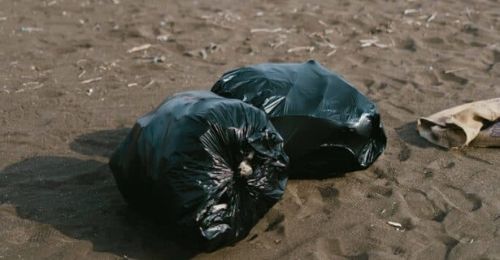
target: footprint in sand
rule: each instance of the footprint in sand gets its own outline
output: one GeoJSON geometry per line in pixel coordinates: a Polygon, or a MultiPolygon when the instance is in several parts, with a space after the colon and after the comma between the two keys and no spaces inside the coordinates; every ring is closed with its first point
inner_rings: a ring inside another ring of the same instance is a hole
{"type": "Polygon", "coordinates": [[[285,230],[284,224],[285,216],[281,211],[273,209],[270,210],[270,211],[265,217],[267,224],[267,228],[266,226],[265,232],[275,231],[279,234],[283,234],[285,230]]]}
{"type": "Polygon", "coordinates": [[[402,142],[400,143],[401,149],[398,156],[399,157],[399,161],[403,162],[408,160],[409,159],[411,155],[411,151],[410,148],[404,143],[402,142]]]}
{"type": "Polygon", "coordinates": [[[500,51],[496,50],[493,50],[493,60],[491,64],[490,64],[486,70],[488,72],[492,71],[497,64],[500,63],[500,51]]]}
{"type": "Polygon", "coordinates": [[[455,187],[451,185],[446,185],[440,188],[441,194],[445,200],[458,209],[471,212],[480,209],[482,206],[482,200],[477,194],[465,192],[465,191],[459,188],[455,187]]]}
{"type": "Polygon", "coordinates": [[[438,221],[441,222],[447,214],[445,209],[442,209],[437,206],[436,205],[433,200],[430,199],[425,192],[421,190],[414,189],[409,192],[403,195],[409,208],[414,215],[419,218],[438,221]]]}
{"type": "Polygon", "coordinates": [[[324,202],[325,200],[326,202],[334,200],[338,196],[339,192],[335,187],[331,186],[327,186],[323,187],[318,187],[319,192],[324,202]]]}
{"type": "Polygon", "coordinates": [[[314,246],[315,249],[313,255],[314,255],[316,259],[335,259],[334,255],[335,256],[339,257],[336,259],[341,259],[340,255],[344,255],[344,254],[341,248],[340,242],[338,239],[332,238],[333,239],[327,238],[320,238],[315,241],[314,246]]]}
{"type": "Polygon", "coordinates": [[[257,224],[250,232],[246,239],[250,243],[256,243],[261,245],[267,248],[270,244],[267,242],[263,244],[263,241],[272,241],[276,243],[282,241],[285,236],[285,216],[278,203],[277,207],[271,208],[261,220],[257,224]]]}
{"type": "Polygon", "coordinates": [[[368,193],[367,192],[367,197],[372,198],[380,197],[384,197],[388,198],[392,196],[393,192],[393,191],[392,187],[376,185],[370,187],[368,193]]]}
{"type": "Polygon", "coordinates": [[[461,85],[466,85],[469,81],[469,80],[460,76],[459,76],[454,72],[442,71],[441,75],[440,73],[440,78],[445,81],[450,81],[453,83],[457,83],[461,85]]]}
{"type": "Polygon", "coordinates": [[[415,40],[413,38],[409,37],[405,39],[401,42],[400,48],[406,50],[413,52],[416,52],[417,50],[417,44],[415,40]]]}
{"type": "Polygon", "coordinates": [[[299,185],[292,184],[287,187],[287,192],[291,198],[289,198],[293,204],[292,211],[297,219],[305,219],[315,215],[320,212],[324,213],[328,213],[330,208],[339,204],[336,198],[338,195],[338,190],[331,185],[326,185],[318,187],[317,185],[310,183],[302,183],[299,185]]]}

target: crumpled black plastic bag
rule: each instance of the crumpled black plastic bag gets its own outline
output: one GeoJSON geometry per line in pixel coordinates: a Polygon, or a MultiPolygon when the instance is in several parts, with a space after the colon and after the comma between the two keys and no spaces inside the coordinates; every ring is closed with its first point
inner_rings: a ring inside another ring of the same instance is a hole
{"type": "Polygon", "coordinates": [[[179,94],[167,99],[155,110],[138,119],[128,136],[112,155],[109,164],[119,189],[125,199],[131,206],[160,216],[175,226],[181,237],[192,239],[190,243],[202,243],[202,248],[209,251],[225,245],[231,244],[245,237],[258,220],[280,199],[286,186],[287,178],[284,172],[289,160],[283,149],[283,140],[268,119],[266,114],[260,110],[239,100],[223,98],[207,91],[194,91],[179,94]]]}
{"type": "Polygon", "coordinates": [[[261,64],[239,68],[225,73],[213,86],[212,91],[224,97],[240,99],[261,109],[269,115],[274,125],[285,140],[285,150],[290,159],[290,176],[300,178],[324,178],[351,171],[364,169],[371,165],[385,149],[386,143],[386,138],[378,111],[375,105],[340,76],[328,70],[315,61],[311,61],[304,63],[285,63],[281,64],[273,63],[261,64]]]}

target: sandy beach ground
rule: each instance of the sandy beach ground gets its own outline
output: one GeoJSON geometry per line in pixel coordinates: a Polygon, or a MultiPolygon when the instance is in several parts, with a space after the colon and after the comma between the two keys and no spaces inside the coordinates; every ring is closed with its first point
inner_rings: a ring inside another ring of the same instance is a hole
{"type": "Polygon", "coordinates": [[[157,0],[144,1],[128,0],[0,0],[0,206],[0,259],[179,259],[192,257],[204,259],[500,259],[500,150],[471,148],[449,151],[430,145],[418,136],[415,129],[415,119],[461,103],[500,96],[500,2],[496,0],[399,1],[393,0],[354,1],[342,0],[239,1],[221,0],[187,1],[157,0]],[[302,62],[312,58],[343,75],[378,104],[389,140],[385,154],[369,169],[326,180],[290,180],[285,197],[256,225],[248,237],[235,245],[210,253],[193,252],[179,245],[161,228],[128,210],[117,189],[107,165],[107,158],[137,118],[157,105],[168,95],[181,91],[209,88],[224,71],[244,65],[265,62],[302,62]],[[401,227],[390,225],[388,221],[400,223],[401,227]]]}

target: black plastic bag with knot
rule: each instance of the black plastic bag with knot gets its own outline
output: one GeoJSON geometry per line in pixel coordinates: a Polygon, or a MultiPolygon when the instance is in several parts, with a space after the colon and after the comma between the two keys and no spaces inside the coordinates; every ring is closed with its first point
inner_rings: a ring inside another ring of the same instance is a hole
{"type": "Polygon", "coordinates": [[[213,86],[212,91],[224,97],[239,99],[263,110],[269,115],[273,124],[280,133],[285,141],[285,151],[290,158],[290,177],[301,178],[325,178],[348,172],[367,168],[382,154],[386,145],[386,138],[379,113],[375,104],[339,75],[327,69],[315,61],[311,60],[305,63],[268,63],[243,67],[225,73],[213,86]]]}
{"type": "Polygon", "coordinates": [[[239,100],[223,98],[207,91],[193,91],[178,94],[167,99],[155,110],[138,119],[130,133],[113,154],[109,163],[119,189],[126,201],[133,207],[157,216],[161,219],[170,223],[180,235],[193,244],[199,243],[203,249],[211,251],[225,245],[231,244],[245,237],[256,223],[283,195],[287,181],[287,177],[284,171],[288,164],[288,158],[284,152],[282,138],[270,122],[264,112],[239,100]]]}

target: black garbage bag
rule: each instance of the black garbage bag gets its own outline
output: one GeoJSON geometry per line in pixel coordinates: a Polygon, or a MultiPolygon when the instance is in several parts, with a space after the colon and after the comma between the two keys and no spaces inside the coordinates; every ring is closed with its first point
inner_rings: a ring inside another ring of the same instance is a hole
{"type": "Polygon", "coordinates": [[[290,177],[303,178],[323,178],[366,168],[372,164],[384,150],[386,145],[386,139],[380,117],[376,107],[371,101],[340,76],[328,70],[315,61],[310,61],[303,63],[292,63],[284,64],[268,63],[239,68],[225,73],[213,86],[212,91],[224,97],[240,99],[261,109],[269,115],[273,124],[285,140],[285,151],[290,158],[290,177]]]}
{"type": "Polygon", "coordinates": [[[266,114],[257,108],[235,99],[227,99],[207,91],[195,91],[178,94],[167,99],[155,110],[138,119],[132,130],[112,156],[109,163],[119,189],[126,201],[133,207],[159,216],[174,226],[181,236],[193,244],[200,243],[204,250],[213,250],[219,247],[233,243],[245,237],[258,220],[282,197],[287,181],[285,170],[288,164],[288,159],[283,149],[283,140],[268,119],[266,114]]]}

